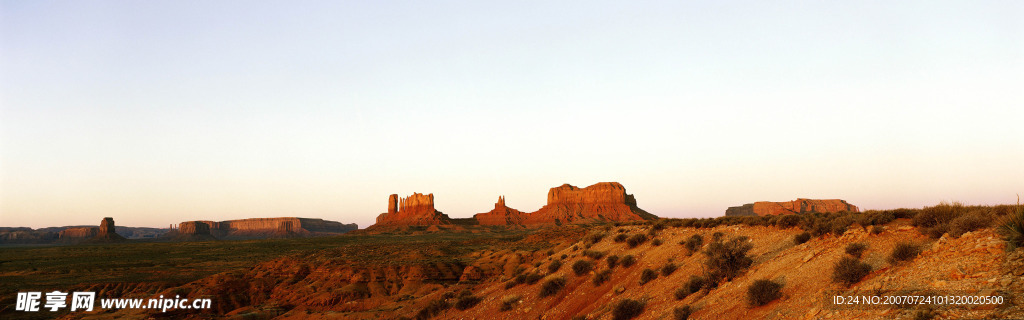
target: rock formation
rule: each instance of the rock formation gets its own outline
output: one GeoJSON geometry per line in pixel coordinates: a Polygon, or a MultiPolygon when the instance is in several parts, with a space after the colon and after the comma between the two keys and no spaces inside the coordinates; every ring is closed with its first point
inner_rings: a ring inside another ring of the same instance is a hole
{"type": "Polygon", "coordinates": [[[113,218],[109,217],[105,217],[102,221],[98,229],[98,233],[89,240],[95,242],[122,242],[127,240],[123,237],[115,232],[115,224],[113,218]]]}
{"type": "Polygon", "coordinates": [[[818,212],[822,213],[841,212],[845,211],[852,212],[859,212],[859,208],[840,199],[810,199],[798,198],[797,200],[782,202],[770,202],[764,201],[747,204],[741,206],[729,207],[726,211],[725,216],[760,216],[811,213],[818,212]]]}
{"type": "Polygon", "coordinates": [[[424,195],[419,193],[414,193],[408,197],[399,199],[397,210],[392,211],[397,195],[393,193],[389,198],[389,212],[380,214],[377,218],[375,226],[420,226],[446,224],[452,224],[452,220],[447,216],[434,208],[434,199],[433,194],[424,195]]]}
{"type": "Polygon", "coordinates": [[[601,182],[582,189],[566,184],[549,190],[547,204],[536,212],[530,213],[525,222],[526,224],[571,223],[579,223],[609,221],[634,221],[654,219],[657,217],[637,207],[635,196],[626,193],[625,188],[617,182],[601,182]]]}
{"type": "Polygon", "coordinates": [[[99,234],[99,228],[95,227],[75,227],[71,228],[65,229],[59,232],[59,238],[63,240],[86,239],[93,238],[99,234]]]}
{"type": "Polygon", "coordinates": [[[212,221],[189,221],[180,223],[178,228],[176,237],[182,240],[195,240],[211,238],[244,239],[295,236],[311,236],[339,234],[358,229],[356,224],[343,224],[339,222],[316,219],[288,217],[281,218],[257,218],[222,221],[218,222],[212,221]]]}
{"type": "Polygon", "coordinates": [[[524,213],[506,206],[503,196],[499,196],[498,200],[494,207],[491,211],[474,215],[474,219],[481,225],[523,225],[527,215],[524,213]]]}
{"type": "Polygon", "coordinates": [[[408,198],[402,199],[396,212],[391,212],[390,207],[397,195],[392,195],[389,199],[389,212],[379,215],[375,226],[413,226],[452,224],[470,225],[474,224],[485,225],[513,225],[517,226],[570,223],[583,223],[613,221],[633,221],[655,219],[655,216],[637,207],[635,197],[627,193],[622,185],[616,182],[602,182],[581,189],[567,184],[549,190],[547,205],[532,213],[526,213],[507,207],[504,196],[500,196],[491,211],[477,214],[471,219],[451,219],[435,210],[433,204],[433,195],[414,194],[408,198]]]}

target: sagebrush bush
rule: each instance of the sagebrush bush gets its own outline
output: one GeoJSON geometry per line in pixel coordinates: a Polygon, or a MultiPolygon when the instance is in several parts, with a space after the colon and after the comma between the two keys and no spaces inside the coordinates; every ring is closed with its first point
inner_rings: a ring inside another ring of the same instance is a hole
{"type": "Polygon", "coordinates": [[[712,242],[715,242],[720,241],[723,239],[724,235],[724,233],[722,232],[714,232],[712,235],[712,242]]]}
{"type": "Polygon", "coordinates": [[[606,262],[607,264],[609,269],[613,269],[617,266],[619,259],[620,258],[616,255],[610,255],[606,258],[606,262]]]}
{"type": "Polygon", "coordinates": [[[671,262],[668,262],[662,267],[660,271],[663,277],[664,276],[668,276],[675,272],[677,270],[678,266],[671,262]]]}
{"type": "Polygon", "coordinates": [[[415,319],[428,319],[434,317],[442,312],[451,308],[451,304],[447,302],[446,298],[439,299],[430,301],[427,306],[420,310],[416,315],[415,319]]]}
{"type": "Polygon", "coordinates": [[[835,264],[832,277],[833,281],[845,286],[849,286],[858,282],[871,272],[871,266],[866,263],[861,262],[857,259],[848,256],[843,258],[835,264]]]}
{"type": "Polygon", "coordinates": [[[867,248],[867,245],[863,243],[849,243],[845,248],[845,252],[849,255],[855,257],[859,259],[867,248]]]}
{"type": "Polygon", "coordinates": [[[635,300],[629,299],[624,299],[615,305],[612,312],[614,320],[625,320],[634,318],[638,316],[643,312],[645,305],[643,302],[635,300]]]}
{"type": "Polygon", "coordinates": [[[641,275],[640,282],[638,282],[642,285],[654,280],[658,277],[658,273],[651,269],[644,269],[641,275]]]}
{"type": "Polygon", "coordinates": [[[783,229],[791,228],[798,226],[801,222],[801,216],[794,214],[784,215],[778,218],[775,224],[778,228],[783,229]]]}
{"type": "Polygon", "coordinates": [[[656,239],[652,240],[652,246],[658,246],[662,245],[663,241],[659,238],[654,238],[656,239]]]}
{"type": "Polygon", "coordinates": [[[596,260],[600,259],[604,256],[604,252],[588,250],[585,250],[582,254],[583,256],[596,260]]]}
{"type": "Polygon", "coordinates": [[[993,218],[985,212],[979,209],[980,210],[973,210],[965,214],[959,216],[950,221],[949,226],[949,232],[952,237],[959,237],[965,233],[989,227],[993,218]]]}
{"type": "Polygon", "coordinates": [[[468,296],[463,296],[459,298],[455,304],[455,308],[459,310],[466,310],[475,306],[483,300],[479,297],[471,295],[466,295],[468,296]]]}
{"type": "Polygon", "coordinates": [[[755,281],[748,287],[747,294],[748,303],[752,306],[762,306],[781,297],[781,292],[782,284],[773,281],[768,279],[761,279],[755,281]]]}
{"type": "Polygon", "coordinates": [[[594,276],[592,281],[594,286],[599,286],[610,279],[611,277],[612,271],[607,269],[598,273],[594,276]]]}
{"type": "Polygon", "coordinates": [[[676,300],[681,300],[686,298],[690,293],[686,287],[681,287],[674,291],[674,296],[676,300]]]}
{"type": "Polygon", "coordinates": [[[752,264],[753,260],[745,254],[754,247],[746,241],[750,238],[740,236],[733,238],[725,242],[719,241],[713,242],[707,246],[704,252],[706,256],[705,265],[708,274],[713,278],[708,281],[717,282],[721,279],[731,280],[741,272],[752,264]]]}
{"type": "Polygon", "coordinates": [[[558,278],[553,278],[546,281],[542,284],[539,296],[542,298],[556,294],[564,288],[567,282],[566,277],[556,277],[558,278]]]}
{"type": "Polygon", "coordinates": [[[1008,214],[1002,223],[1000,223],[999,232],[1007,243],[1007,250],[1011,251],[1024,246],[1024,206],[1018,206],[1015,213],[1008,214]]]}
{"type": "Polygon", "coordinates": [[[699,251],[703,244],[703,237],[699,234],[693,234],[682,243],[687,250],[687,255],[691,255],[694,253],[699,251]]]}
{"type": "Polygon", "coordinates": [[[593,269],[593,263],[588,260],[577,260],[572,266],[573,272],[578,276],[585,274],[589,272],[593,269]]]}
{"type": "Polygon", "coordinates": [[[687,295],[699,292],[699,291],[707,286],[707,281],[704,277],[696,275],[691,275],[685,284],[684,288],[685,287],[687,291],[687,295]]]}
{"type": "Polygon", "coordinates": [[[614,242],[619,243],[625,242],[629,237],[629,236],[623,233],[618,233],[613,239],[614,242]]]}
{"type": "Polygon", "coordinates": [[[562,265],[562,261],[560,260],[554,260],[547,266],[549,274],[557,272],[561,267],[562,265]]]}
{"type": "Polygon", "coordinates": [[[648,239],[647,235],[645,234],[636,234],[634,235],[629,237],[626,241],[628,247],[630,248],[634,248],[647,241],[648,239]]]}
{"type": "Polygon", "coordinates": [[[501,305],[499,309],[501,311],[508,311],[512,309],[514,305],[518,304],[521,299],[521,296],[517,295],[513,295],[515,296],[508,296],[502,299],[501,305]]]}
{"type": "Polygon", "coordinates": [[[794,236],[793,240],[794,244],[798,244],[797,245],[805,243],[810,240],[811,236],[811,234],[807,232],[803,232],[794,236]]]}
{"type": "Polygon", "coordinates": [[[586,239],[587,243],[591,244],[595,244],[600,242],[607,234],[605,233],[591,233],[586,239]]]}
{"type": "Polygon", "coordinates": [[[884,233],[884,227],[880,226],[881,225],[877,225],[872,227],[870,233],[873,234],[881,234],[883,231],[884,233]]]}
{"type": "Polygon", "coordinates": [[[692,313],[693,311],[692,307],[688,305],[686,305],[686,306],[674,308],[673,313],[673,318],[676,320],[687,320],[692,313]]]}
{"type": "Polygon", "coordinates": [[[634,265],[636,261],[635,257],[632,255],[624,255],[619,261],[621,266],[625,268],[628,268],[634,265]]]}
{"type": "Polygon", "coordinates": [[[913,260],[920,252],[920,248],[916,245],[906,242],[898,243],[891,253],[889,257],[889,262],[894,264],[900,262],[913,260]]]}
{"type": "Polygon", "coordinates": [[[926,207],[920,210],[912,219],[912,224],[917,227],[928,228],[948,223],[964,212],[966,208],[962,203],[955,202],[951,204],[944,203],[931,207],[926,207]]]}

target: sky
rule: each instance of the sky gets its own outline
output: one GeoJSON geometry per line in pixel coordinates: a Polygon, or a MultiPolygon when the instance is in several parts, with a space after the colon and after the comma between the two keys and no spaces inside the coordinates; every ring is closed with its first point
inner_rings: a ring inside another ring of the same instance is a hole
{"type": "Polygon", "coordinates": [[[786,201],[801,198],[841,198],[864,209],[932,206],[946,200],[981,205],[1015,203],[1024,183],[1024,1],[160,1],[0,1],[0,226],[96,225],[104,217],[114,217],[119,226],[164,227],[184,221],[293,216],[317,218],[369,226],[386,207],[389,194],[434,193],[436,209],[459,219],[490,210],[500,194],[510,207],[531,213],[545,204],[548,189],[567,183],[581,187],[604,181],[620,181],[645,210],[663,217],[714,217],[729,207],[757,201],[786,201]]]}

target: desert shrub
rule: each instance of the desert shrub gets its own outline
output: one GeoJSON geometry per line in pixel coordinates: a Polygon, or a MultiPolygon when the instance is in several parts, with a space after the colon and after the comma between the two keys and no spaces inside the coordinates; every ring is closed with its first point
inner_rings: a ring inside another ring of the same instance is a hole
{"type": "Polygon", "coordinates": [[[440,299],[429,302],[427,306],[422,309],[416,314],[415,319],[429,319],[441,313],[442,312],[451,308],[451,304],[446,301],[445,297],[440,299]]]}
{"type": "Polygon", "coordinates": [[[593,233],[589,235],[588,235],[586,239],[587,243],[591,244],[595,244],[600,242],[607,234],[605,233],[593,233]]]}
{"type": "Polygon", "coordinates": [[[553,278],[546,281],[542,284],[539,296],[542,298],[556,294],[564,288],[567,282],[566,277],[556,277],[558,278],[553,278]]]}
{"type": "Polygon", "coordinates": [[[514,305],[518,304],[521,299],[521,296],[516,295],[514,296],[509,296],[502,299],[501,305],[499,308],[500,311],[507,311],[511,310],[514,305]]]}
{"type": "Polygon", "coordinates": [[[619,243],[625,242],[629,237],[629,236],[623,233],[618,233],[613,239],[614,242],[619,243]]]}
{"type": "Polygon", "coordinates": [[[867,248],[867,245],[863,243],[849,243],[845,248],[845,252],[851,256],[855,257],[859,259],[867,248]]]}
{"type": "Polygon", "coordinates": [[[716,282],[720,279],[732,280],[736,276],[743,270],[749,267],[753,261],[746,254],[753,246],[747,242],[747,237],[736,237],[725,242],[719,241],[713,242],[707,246],[704,252],[706,256],[705,265],[706,269],[711,277],[710,281],[716,282]]]}
{"type": "Polygon", "coordinates": [[[620,258],[620,263],[624,268],[628,268],[635,264],[636,260],[634,256],[632,255],[624,255],[621,260],[620,258]]]}
{"type": "Polygon", "coordinates": [[[992,220],[992,217],[980,210],[973,210],[954,219],[949,223],[949,234],[955,237],[959,237],[965,233],[989,227],[992,220]]]}
{"type": "Polygon", "coordinates": [[[578,276],[585,274],[589,272],[593,269],[593,262],[586,260],[577,260],[572,266],[573,272],[578,276]]]}
{"type": "Polygon", "coordinates": [[[658,273],[653,270],[648,268],[648,269],[643,270],[639,283],[642,285],[654,280],[658,277],[658,273]]]}
{"type": "Polygon", "coordinates": [[[614,320],[625,320],[634,318],[638,316],[643,312],[645,305],[643,302],[635,300],[628,299],[624,299],[615,305],[612,312],[614,320]]]}
{"type": "Polygon", "coordinates": [[[560,259],[564,259],[563,260],[567,258],[569,256],[566,254],[562,254],[560,257],[560,259]]]}
{"type": "Polygon", "coordinates": [[[670,262],[668,263],[667,263],[662,267],[660,271],[663,276],[668,276],[675,272],[678,268],[674,263],[670,262]]]}
{"type": "Polygon", "coordinates": [[[530,272],[532,273],[525,274],[525,279],[524,283],[530,285],[537,283],[539,280],[543,279],[544,276],[536,272],[530,272]]]}
{"type": "Polygon", "coordinates": [[[554,253],[554,250],[548,250],[546,253],[547,256],[551,256],[554,255],[555,251],[554,253]]]}
{"type": "Polygon", "coordinates": [[[888,211],[881,212],[873,212],[869,214],[866,214],[866,218],[864,222],[869,225],[875,225],[875,226],[887,224],[895,220],[896,216],[892,212],[888,211]]]}
{"type": "Polygon", "coordinates": [[[714,242],[722,240],[724,236],[724,233],[720,232],[716,232],[712,234],[712,242],[714,242]]]}
{"type": "Polygon", "coordinates": [[[884,227],[883,227],[879,225],[876,225],[872,227],[870,233],[873,234],[881,234],[883,231],[884,233],[884,227]]]}
{"type": "Polygon", "coordinates": [[[664,242],[661,239],[657,238],[651,241],[653,242],[651,244],[654,246],[659,246],[664,242]]]}
{"type": "Polygon", "coordinates": [[[690,293],[687,289],[686,287],[681,287],[674,291],[674,296],[676,300],[681,300],[686,298],[690,293]]]}
{"type": "Polygon", "coordinates": [[[927,309],[919,310],[915,313],[913,320],[929,320],[933,319],[938,316],[937,312],[931,309],[925,308],[927,309]]]}
{"type": "Polygon", "coordinates": [[[1024,206],[1018,206],[1015,213],[1011,213],[1005,217],[1003,222],[1000,223],[999,232],[1007,243],[1007,250],[1014,250],[1018,248],[1024,247],[1024,206]]]}
{"type": "Polygon", "coordinates": [[[634,248],[643,243],[647,241],[648,239],[647,235],[643,234],[636,234],[634,235],[629,237],[626,241],[627,246],[630,248],[634,248]]]}
{"type": "Polygon", "coordinates": [[[607,269],[605,270],[600,272],[595,275],[592,281],[594,286],[599,286],[611,278],[612,271],[607,269]]]}
{"type": "Polygon", "coordinates": [[[939,238],[949,230],[949,222],[957,217],[967,209],[960,203],[943,203],[936,206],[922,208],[912,219],[912,224],[920,229],[919,231],[933,238],[939,238]]]}
{"type": "Polygon", "coordinates": [[[466,310],[475,306],[482,300],[481,298],[473,295],[468,295],[459,298],[455,304],[455,308],[459,310],[466,310]]]}
{"type": "Polygon", "coordinates": [[[695,275],[691,275],[683,287],[687,290],[687,295],[692,294],[698,292],[703,288],[708,285],[707,281],[704,277],[695,275]]]}
{"type": "Polygon", "coordinates": [[[797,245],[805,243],[810,240],[811,236],[811,234],[807,232],[802,232],[804,233],[797,234],[793,239],[794,244],[798,244],[797,245]]]}
{"type": "Polygon", "coordinates": [[[560,260],[553,260],[548,266],[548,272],[550,273],[554,273],[558,271],[562,265],[562,261],[560,260]]]}
{"type": "Polygon", "coordinates": [[[620,258],[616,255],[610,255],[606,258],[606,262],[607,264],[609,269],[611,269],[615,268],[618,263],[619,259],[620,258]]]}
{"type": "Polygon", "coordinates": [[[588,317],[585,315],[577,315],[570,319],[573,320],[588,320],[588,317]]]}
{"type": "Polygon", "coordinates": [[[694,234],[688,238],[682,243],[685,247],[687,249],[688,255],[692,255],[693,253],[698,252],[703,244],[703,237],[699,234],[694,234]]]}
{"type": "Polygon", "coordinates": [[[778,228],[785,229],[795,227],[799,225],[801,221],[801,217],[798,215],[793,214],[787,215],[782,216],[777,219],[775,224],[778,228]]]}
{"type": "Polygon", "coordinates": [[[890,263],[896,263],[904,261],[909,261],[914,259],[920,252],[920,248],[912,243],[902,242],[898,243],[891,253],[888,259],[890,263]]]}
{"type": "Polygon", "coordinates": [[[603,257],[605,253],[604,252],[588,250],[586,250],[581,254],[584,256],[593,259],[597,260],[602,258],[603,257]]]}
{"type": "Polygon", "coordinates": [[[678,320],[688,320],[689,316],[692,314],[693,310],[689,305],[686,305],[686,306],[674,308],[673,313],[673,319],[678,320]]]}
{"type": "Polygon", "coordinates": [[[846,215],[842,215],[833,219],[830,224],[831,229],[830,233],[837,235],[841,235],[847,231],[850,225],[854,224],[854,220],[850,217],[846,215]]]}
{"type": "Polygon", "coordinates": [[[506,291],[507,290],[513,288],[519,284],[515,279],[514,279],[505,283],[504,287],[506,291]]]}
{"type": "Polygon", "coordinates": [[[835,264],[832,278],[834,282],[841,284],[845,286],[849,286],[858,282],[871,272],[871,266],[856,259],[851,257],[844,257],[835,264]]]}
{"type": "Polygon", "coordinates": [[[768,279],[761,279],[755,281],[748,287],[747,294],[748,303],[752,306],[762,306],[781,297],[781,292],[782,284],[773,281],[768,279]]]}

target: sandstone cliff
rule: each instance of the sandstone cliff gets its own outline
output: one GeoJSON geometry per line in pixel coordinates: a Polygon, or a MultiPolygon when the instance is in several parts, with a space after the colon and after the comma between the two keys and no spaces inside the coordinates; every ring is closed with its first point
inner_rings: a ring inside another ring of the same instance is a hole
{"type": "Polygon", "coordinates": [[[845,211],[852,212],[859,212],[859,208],[840,199],[808,199],[798,198],[797,200],[782,202],[769,202],[765,201],[748,204],[741,206],[731,207],[726,210],[726,216],[755,216],[795,214],[820,212],[822,213],[841,212],[845,211]]]}
{"type": "Polygon", "coordinates": [[[128,241],[124,237],[120,235],[115,232],[115,224],[113,218],[107,217],[102,220],[100,225],[98,229],[98,233],[88,241],[95,242],[119,242],[128,241]]]}
{"type": "Polygon", "coordinates": [[[452,220],[447,216],[434,208],[434,199],[433,194],[424,195],[419,193],[415,193],[406,198],[401,198],[398,202],[397,211],[394,205],[398,195],[392,194],[389,198],[389,211],[381,214],[377,217],[375,226],[408,226],[441,225],[452,224],[452,220]]]}
{"type": "Polygon", "coordinates": [[[542,224],[579,223],[609,221],[634,221],[655,219],[657,217],[637,207],[635,196],[626,193],[625,188],[617,182],[602,182],[581,189],[571,185],[567,184],[549,190],[547,204],[536,212],[530,213],[524,224],[542,224]]]}
{"type": "Polygon", "coordinates": [[[356,224],[343,224],[339,222],[316,219],[288,217],[281,218],[257,218],[222,221],[218,222],[212,221],[189,221],[180,223],[176,233],[173,237],[179,240],[211,240],[215,238],[232,239],[252,239],[257,238],[303,236],[313,236],[339,234],[358,229],[356,224]]]}
{"type": "Polygon", "coordinates": [[[86,239],[94,237],[99,234],[99,228],[95,227],[74,227],[72,228],[65,229],[59,232],[59,237],[61,240],[65,240],[86,239]]]}
{"type": "Polygon", "coordinates": [[[526,213],[507,207],[504,201],[504,197],[500,196],[493,210],[487,212],[474,215],[474,219],[481,225],[523,225],[527,217],[526,213]]]}

